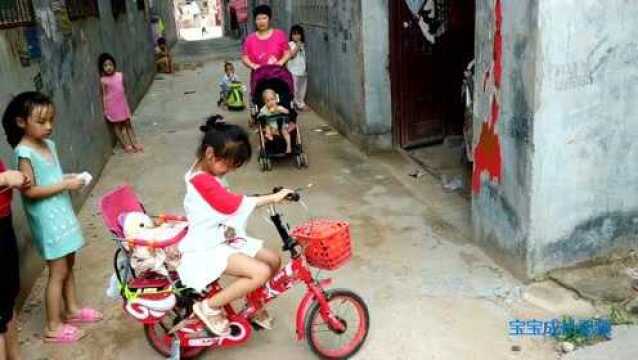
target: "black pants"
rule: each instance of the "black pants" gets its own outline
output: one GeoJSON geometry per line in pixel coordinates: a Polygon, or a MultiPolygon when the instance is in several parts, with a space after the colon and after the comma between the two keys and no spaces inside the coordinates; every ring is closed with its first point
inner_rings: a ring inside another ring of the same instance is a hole
{"type": "Polygon", "coordinates": [[[0,275],[2,278],[0,281],[0,334],[4,334],[7,330],[8,323],[12,320],[15,303],[16,298],[19,292],[19,266],[17,242],[12,223],[12,218],[9,216],[4,218],[0,218],[0,275]]]}

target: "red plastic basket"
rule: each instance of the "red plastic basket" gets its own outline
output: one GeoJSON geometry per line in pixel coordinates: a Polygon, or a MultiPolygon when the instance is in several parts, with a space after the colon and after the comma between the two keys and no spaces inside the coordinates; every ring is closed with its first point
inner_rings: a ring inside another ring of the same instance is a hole
{"type": "Polygon", "coordinates": [[[327,270],[334,270],[346,263],[352,256],[352,252],[351,237],[348,223],[343,221],[321,219],[317,219],[308,222],[294,229],[292,235],[304,248],[304,253],[309,264],[315,267],[327,270]]]}

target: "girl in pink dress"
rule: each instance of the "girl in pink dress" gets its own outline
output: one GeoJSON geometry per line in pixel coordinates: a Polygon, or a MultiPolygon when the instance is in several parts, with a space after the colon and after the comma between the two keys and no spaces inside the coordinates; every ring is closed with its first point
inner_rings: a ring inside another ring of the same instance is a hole
{"type": "Polygon", "coordinates": [[[131,125],[131,113],[128,104],[125,91],[123,74],[116,71],[116,63],[114,58],[108,53],[104,53],[98,58],[101,86],[101,92],[103,99],[104,113],[106,118],[114,127],[116,135],[124,150],[128,153],[138,151],[143,151],[143,146],[138,142],[134,131],[131,125]]]}

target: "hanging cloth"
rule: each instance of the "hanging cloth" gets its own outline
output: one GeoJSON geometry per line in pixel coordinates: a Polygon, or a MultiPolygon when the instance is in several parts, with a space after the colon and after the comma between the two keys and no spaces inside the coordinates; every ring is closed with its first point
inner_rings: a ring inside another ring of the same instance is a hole
{"type": "Polygon", "coordinates": [[[421,10],[426,1],[427,0],[404,0],[410,9],[412,13],[416,16],[418,16],[419,11],[421,10]]]}
{"type": "Polygon", "coordinates": [[[414,15],[420,29],[429,44],[435,44],[438,38],[444,34],[447,30],[447,13],[448,5],[446,0],[404,0],[414,15]]]}

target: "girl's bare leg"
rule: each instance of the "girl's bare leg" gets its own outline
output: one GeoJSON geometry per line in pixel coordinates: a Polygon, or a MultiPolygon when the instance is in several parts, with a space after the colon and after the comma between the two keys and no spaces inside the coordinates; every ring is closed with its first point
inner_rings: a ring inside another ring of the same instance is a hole
{"type": "Polygon", "coordinates": [[[238,279],[218,293],[208,299],[208,306],[218,308],[223,306],[235,300],[240,298],[263,285],[272,275],[271,269],[268,265],[261,261],[242,254],[233,254],[229,259],[225,274],[238,277],[238,279]]]}
{"type": "Polygon", "coordinates": [[[6,333],[4,334],[0,334],[0,360],[7,360],[7,342],[5,338],[7,334],[6,333]]]}
{"type": "Polygon", "coordinates": [[[141,151],[143,150],[143,146],[138,142],[136,135],[131,123],[130,119],[125,122],[125,126],[126,132],[130,140],[132,145],[136,150],[141,151]]]}
{"type": "Polygon", "coordinates": [[[282,134],[285,140],[286,144],[286,153],[289,154],[292,152],[291,145],[291,137],[289,132],[288,129],[282,129],[282,134]]]}
{"type": "Polygon", "coordinates": [[[269,249],[262,249],[257,252],[255,258],[258,260],[268,265],[271,270],[271,277],[275,275],[279,270],[281,266],[281,258],[279,254],[269,249]]]}
{"type": "MultiPolygon", "coordinates": [[[[268,249],[262,249],[256,254],[255,258],[260,261],[268,265],[271,271],[271,279],[277,274],[281,266],[281,259],[278,253],[268,249]]],[[[257,324],[266,329],[272,329],[273,325],[273,319],[271,315],[267,312],[265,307],[255,314],[253,319],[257,324]]]]}
{"type": "Polygon", "coordinates": [[[168,57],[165,57],[161,59],[161,72],[164,73],[169,73],[171,72],[170,67],[170,61],[168,57]]]}
{"type": "MultiPolygon", "coordinates": [[[[3,335],[6,349],[6,358],[10,360],[17,360],[21,359],[19,348],[18,334],[16,322],[16,316],[15,312],[14,312],[12,321],[7,325],[7,332],[3,335]]],[[[2,353],[4,349],[0,343],[0,359],[2,359],[2,353]]]]}
{"type": "Polygon", "coordinates": [[[75,262],[75,253],[66,256],[66,260],[68,269],[68,275],[64,282],[63,294],[66,306],[66,317],[68,318],[79,313],[80,307],[77,299],[77,295],[73,269],[75,262]]]}
{"type": "Polygon", "coordinates": [[[69,274],[68,263],[66,258],[59,258],[61,259],[48,260],[49,276],[46,288],[45,297],[46,313],[47,315],[45,331],[45,336],[55,336],[57,330],[62,324],[61,314],[63,306],[63,290],[65,281],[69,274]]]}
{"type": "Polygon", "coordinates": [[[271,127],[270,126],[266,126],[265,129],[265,135],[266,139],[270,140],[271,142],[273,139],[273,132],[271,127]]]}
{"type": "Polygon", "coordinates": [[[122,147],[124,149],[128,151],[129,150],[131,145],[124,132],[123,125],[122,123],[115,123],[113,124],[116,136],[122,147]]]}

